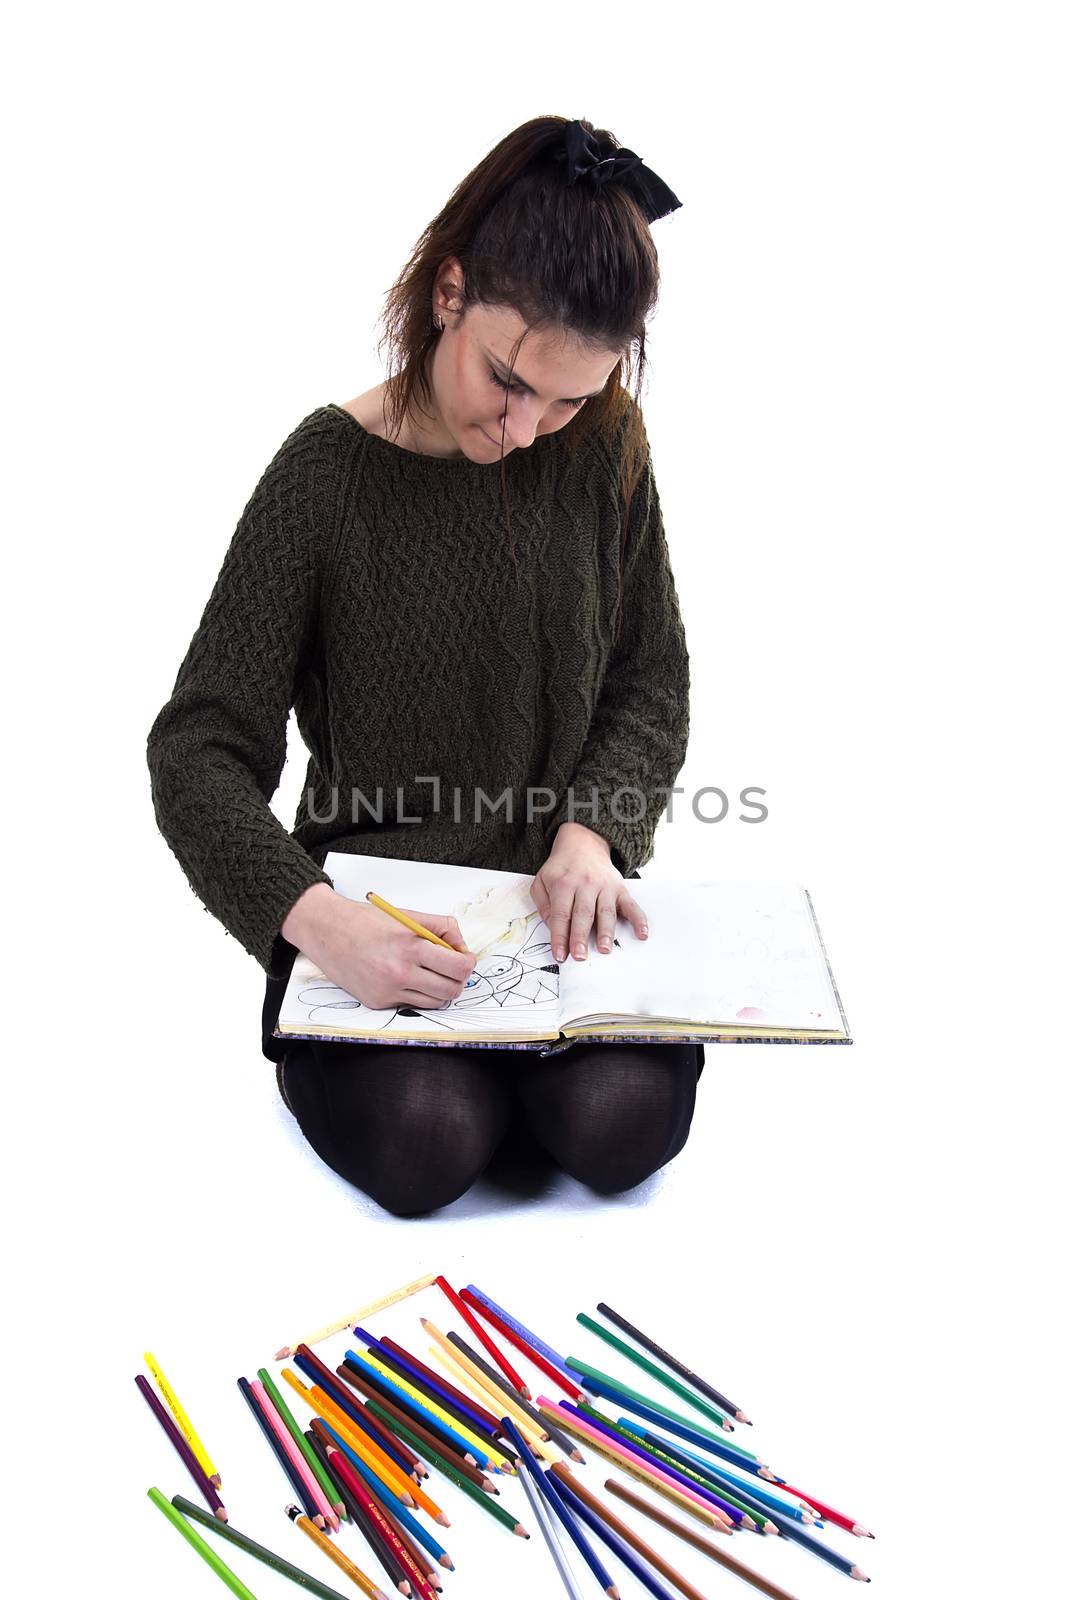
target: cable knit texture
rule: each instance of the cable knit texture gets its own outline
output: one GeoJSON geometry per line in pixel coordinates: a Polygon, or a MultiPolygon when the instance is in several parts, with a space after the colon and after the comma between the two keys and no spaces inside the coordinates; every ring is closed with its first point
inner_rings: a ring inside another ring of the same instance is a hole
{"type": "Polygon", "coordinates": [[[289,434],[246,505],[173,688],[148,735],[147,754],[157,823],[201,902],[275,978],[288,972],[294,951],[279,931],[291,907],[310,884],[332,881],[321,866],[328,849],[533,873],[543,865],[560,822],[581,821],[610,842],[614,864],[628,877],[651,857],[655,828],[685,757],[689,728],[689,658],[650,459],[634,490],[620,596],[618,547],[621,513],[617,436],[591,432],[571,459],[561,435],[547,435],[506,457],[504,488],[499,465],[419,455],[368,432],[341,406],[318,407],[289,434]],[[311,757],[291,834],[269,808],[284,766],[290,707],[311,757]],[[620,640],[613,645],[616,607],[623,606],[620,640]]]}

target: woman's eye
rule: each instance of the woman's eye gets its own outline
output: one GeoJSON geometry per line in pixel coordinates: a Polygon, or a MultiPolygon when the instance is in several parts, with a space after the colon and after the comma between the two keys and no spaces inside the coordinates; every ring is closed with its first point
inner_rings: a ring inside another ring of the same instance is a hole
{"type": "MultiPolygon", "coordinates": [[[[492,382],[501,389],[507,390],[512,387],[490,367],[489,374],[492,382]]],[[[585,403],[584,399],[558,402],[567,405],[574,409],[581,407],[585,403]]]]}

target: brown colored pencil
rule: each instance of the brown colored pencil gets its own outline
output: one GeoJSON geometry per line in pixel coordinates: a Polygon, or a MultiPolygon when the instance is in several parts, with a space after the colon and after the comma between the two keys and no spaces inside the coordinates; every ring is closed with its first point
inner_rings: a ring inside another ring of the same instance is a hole
{"type": "Polygon", "coordinates": [[[576,1477],[566,1463],[558,1462],[548,1469],[560,1477],[582,1502],[651,1566],[682,1592],[687,1600],[706,1600],[705,1596],[675,1568],[589,1491],[587,1487],[576,1477]]]}
{"type": "Polygon", "coordinates": [[[608,1490],[742,1579],[774,1600],[796,1600],[795,1596],[770,1579],[756,1572],[726,1550],[720,1549],[701,1534],[680,1522],[657,1505],[647,1502],[629,1487],[609,1478],[604,1485],[608,1490]]]}

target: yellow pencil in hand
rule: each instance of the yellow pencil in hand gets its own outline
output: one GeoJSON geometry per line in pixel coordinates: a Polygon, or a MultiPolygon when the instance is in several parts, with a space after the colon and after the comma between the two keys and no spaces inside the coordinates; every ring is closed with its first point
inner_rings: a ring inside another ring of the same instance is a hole
{"type": "Polygon", "coordinates": [[[456,947],[450,944],[374,892],[369,890],[366,895],[366,899],[418,935],[446,949],[455,951],[456,947]]]}

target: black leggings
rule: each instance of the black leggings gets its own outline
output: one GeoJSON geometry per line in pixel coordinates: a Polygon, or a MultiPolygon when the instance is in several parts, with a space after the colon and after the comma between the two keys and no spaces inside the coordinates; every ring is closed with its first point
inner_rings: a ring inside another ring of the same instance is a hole
{"type": "Polygon", "coordinates": [[[482,1049],[277,1040],[272,1035],[287,982],[268,978],[263,1010],[262,1053],[280,1065],[278,1084],[305,1137],[325,1163],[396,1216],[427,1213],[458,1199],[477,1179],[515,1121],[564,1170],[601,1194],[613,1194],[633,1187],[672,1159],[687,1141],[703,1059],[703,1044],[575,1043],[556,1057],[542,1057],[538,1050],[482,1049]]]}

